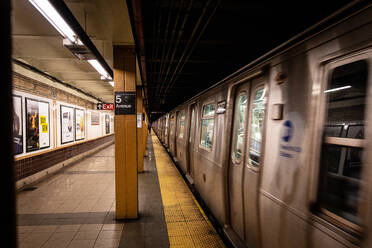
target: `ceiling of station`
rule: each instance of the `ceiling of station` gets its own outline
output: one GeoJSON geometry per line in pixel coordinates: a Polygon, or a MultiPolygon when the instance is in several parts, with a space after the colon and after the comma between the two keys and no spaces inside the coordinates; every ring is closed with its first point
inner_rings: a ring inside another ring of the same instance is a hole
{"type": "Polygon", "coordinates": [[[144,82],[147,88],[147,101],[150,114],[153,119],[221,80],[245,65],[318,22],[352,1],[343,0],[337,1],[272,1],[262,0],[258,1],[234,0],[127,0],[130,13],[134,20],[135,39],[141,57],[142,65],[145,69],[144,82]]]}
{"type": "MultiPolygon", "coordinates": [[[[258,1],[236,0],[64,0],[64,2],[111,69],[113,64],[113,45],[136,45],[139,61],[139,68],[142,78],[136,77],[139,85],[141,80],[144,87],[146,108],[153,119],[221,80],[245,65],[353,1],[349,0],[329,1],[312,0],[307,2],[299,1],[274,1],[262,0],[258,1]]],[[[101,81],[100,76],[86,61],[77,59],[62,43],[62,37],[34,7],[30,4],[29,0],[13,0],[12,26],[13,54],[14,59],[29,65],[91,95],[104,102],[113,103],[113,88],[106,82],[101,81]]]]}
{"type": "MultiPolygon", "coordinates": [[[[53,27],[32,5],[28,0],[13,0],[12,5],[12,35],[13,47],[12,56],[16,61],[20,61],[35,68],[91,95],[104,102],[112,103],[114,98],[113,95],[113,87],[109,84],[101,80],[100,75],[86,60],[80,60],[71,53],[63,44],[63,38],[53,27]]],[[[64,1],[80,25],[89,37],[108,65],[112,68],[113,62],[113,45],[134,45],[129,16],[125,0],[67,0],[64,1]]]]}

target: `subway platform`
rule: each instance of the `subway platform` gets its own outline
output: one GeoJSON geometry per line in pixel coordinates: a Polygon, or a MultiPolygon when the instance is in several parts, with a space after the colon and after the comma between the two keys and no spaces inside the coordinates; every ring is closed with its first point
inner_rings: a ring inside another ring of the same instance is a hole
{"type": "Polygon", "coordinates": [[[115,219],[115,181],[114,144],[79,162],[66,168],[38,183],[30,186],[17,193],[17,219],[18,245],[22,248],[34,248],[38,247],[47,248],[77,247],[82,248],[141,247],[225,247],[221,239],[209,221],[156,136],[153,134],[148,137],[146,149],[147,157],[144,161],[144,173],[139,174],[138,182],[139,192],[139,218],[135,220],[120,221],[115,219]]]}

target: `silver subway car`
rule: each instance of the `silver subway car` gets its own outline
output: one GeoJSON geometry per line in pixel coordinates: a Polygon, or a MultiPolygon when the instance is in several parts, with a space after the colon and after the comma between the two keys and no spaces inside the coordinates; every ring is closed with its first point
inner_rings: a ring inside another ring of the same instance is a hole
{"type": "Polygon", "coordinates": [[[177,107],[154,123],[154,129],[176,161],[228,237],[236,247],[262,247],[266,248],[285,247],[372,247],[372,73],[372,7],[370,3],[357,1],[254,61],[210,88],[177,107]]]}

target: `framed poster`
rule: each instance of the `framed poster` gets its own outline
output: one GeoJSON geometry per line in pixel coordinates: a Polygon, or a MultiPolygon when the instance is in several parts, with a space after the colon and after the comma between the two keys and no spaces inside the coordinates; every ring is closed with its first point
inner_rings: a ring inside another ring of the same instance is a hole
{"type": "Polygon", "coordinates": [[[74,108],[62,105],[60,105],[60,120],[61,126],[61,144],[69,143],[74,141],[73,126],[73,120],[74,108]]]}
{"type": "Polygon", "coordinates": [[[38,101],[39,119],[39,148],[45,148],[50,147],[50,143],[49,126],[49,103],[47,102],[38,101]]]}
{"type": "Polygon", "coordinates": [[[29,152],[34,151],[39,149],[39,114],[38,101],[32,99],[26,98],[26,151],[29,152]]]}
{"type": "Polygon", "coordinates": [[[23,139],[22,110],[22,97],[20,96],[13,95],[13,144],[14,154],[16,155],[22,153],[23,153],[23,139]]]}
{"type": "Polygon", "coordinates": [[[91,112],[91,125],[100,125],[100,116],[99,112],[91,112]]]}
{"type": "Polygon", "coordinates": [[[42,148],[46,148],[50,146],[49,121],[49,103],[47,102],[39,101],[34,99],[26,98],[26,152],[34,151],[42,148]]]}
{"type": "Polygon", "coordinates": [[[105,114],[105,134],[109,134],[110,132],[110,116],[107,114],[105,114]]]}
{"type": "Polygon", "coordinates": [[[85,112],[83,109],[79,109],[75,108],[75,140],[81,140],[85,139],[85,112]]]}

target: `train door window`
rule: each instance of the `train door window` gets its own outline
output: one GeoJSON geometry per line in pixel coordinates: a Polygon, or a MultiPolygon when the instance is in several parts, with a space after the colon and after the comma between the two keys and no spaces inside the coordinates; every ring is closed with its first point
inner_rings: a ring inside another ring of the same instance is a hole
{"type": "Polygon", "coordinates": [[[249,127],[250,132],[249,139],[249,164],[254,167],[259,167],[259,162],[261,151],[261,146],[263,130],[264,115],[265,107],[265,102],[264,104],[265,96],[265,88],[262,86],[255,90],[253,95],[252,102],[250,128],[249,127]]]}
{"type": "Polygon", "coordinates": [[[234,163],[239,163],[241,160],[242,155],[244,147],[245,120],[247,107],[247,99],[246,92],[243,92],[238,96],[235,109],[234,119],[233,140],[233,144],[232,159],[236,162],[234,163]]]}
{"type": "Polygon", "coordinates": [[[367,89],[368,71],[368,64],[366,60],[361,60],[347,64],[342,65],[333,69],[330,73],[330,78],[328,87],[324,92],[327,102],[325,124],[323,134],[324,137],[322,147],[318,201],[321,211],[336,220],[338,220],[345,224],[348,228],[357,229],[360,222],[358,206],[362,200],[361,189],[361,174],[363,167],[362,157],[364,142],[364,127],[367,89]]]}
{"type": "Polygon", "coordinates": [[[169,115],[167,115],[165,121],[165,136],[169,135],[168,134],[168,129],[169,119],[169,115]]]}
{"type": "Polygon", "coordinates": [[[189,142],[192,142],[194,129],[195,115],[195,109],[193,105],[191,108],[191,116],[190,129],[189,142]]]}
{"type": "Polygon", "coordinates": [[[215,109],[215,105],[214,103],[210,103],[203,106],[202,115],[201,129],[200,144],[203,148],[211,149],[213,144],[213,139],[214,121],[215,109]]]}
{"type": "Polygon", "coordinates": [[[182,111],[179,116],[179,138],[183,138],[184,137],[184,133],[185,119],[185,111],[182,111]]]}
{"type": "Polygon", "coordinates": [[[174,115],[171,115],[170,120],[170,129],[169,134],[172,138],[174,132],[174,128],[175,122],[174,124],[175,120],[174,119],[174,115]]]}

